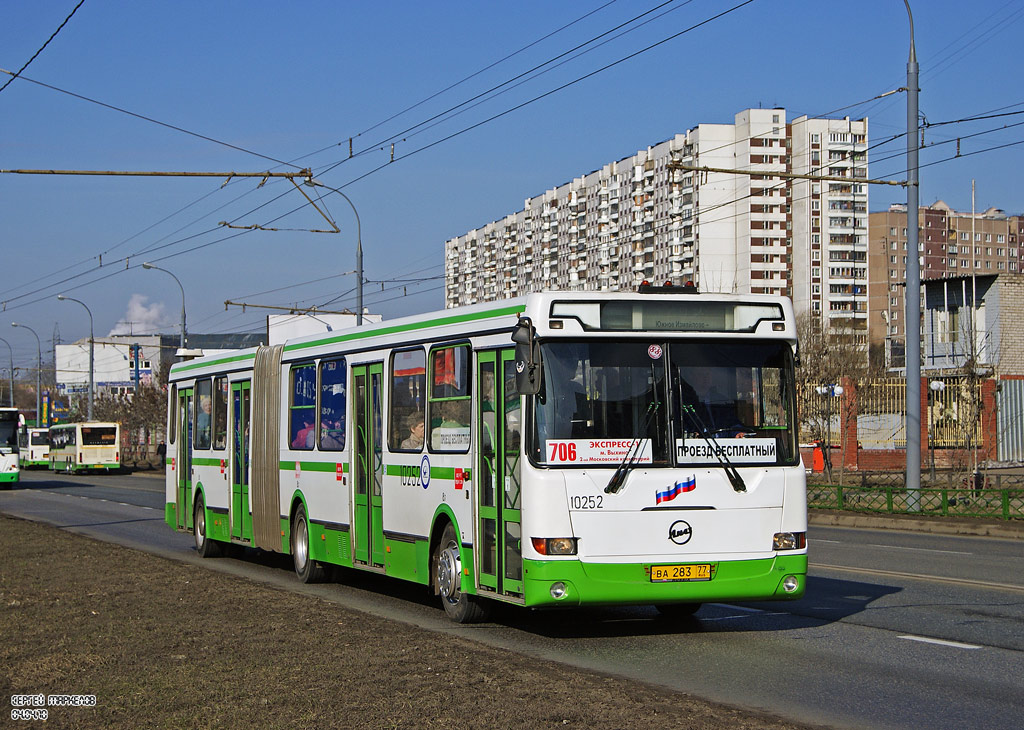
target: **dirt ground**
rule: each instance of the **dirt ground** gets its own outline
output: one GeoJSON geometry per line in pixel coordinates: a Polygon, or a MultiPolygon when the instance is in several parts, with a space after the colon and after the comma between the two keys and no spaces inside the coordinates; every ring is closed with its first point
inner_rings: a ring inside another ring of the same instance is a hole
{"type": "Polygon", "coordinates": [[[355,612],[315,597],[299,595],[61,531],[49,526],[0,516],[0,701],[6,726],[14,701],[31,710],[35,702],[15,695],[95,695],[95,707],[48,707],[47,727],[91,728],[130,727],[307,728],[635,728],[782,729],[802,726],[628,681],[484,647],[468,641],[355,612]]]}

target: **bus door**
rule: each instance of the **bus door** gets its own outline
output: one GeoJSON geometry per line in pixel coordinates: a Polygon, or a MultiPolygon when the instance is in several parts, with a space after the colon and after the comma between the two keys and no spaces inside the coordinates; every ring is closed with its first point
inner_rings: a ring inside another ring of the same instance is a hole
{"type": "Polygon", "coordinates": [[[178,417],[179,431],[177,439],[178,447],[176,457],[177,501],[176,513],[177,517],[177,527],[183,529],[192,526],[193,517],[191,509],[191,498],[192,486],[191,481],[192,453],[193,389],[178,389],[178,417]]]}
{"type": "Polygon", "coordinates": [[[521,519],[520,443],[521,421],[520,397],[515,390],[514,349],[509,349],[478,353],[476,382],[478,387],[476,445],[477,458],[476,475],[473,481],[477,490],[479,523],[477,533],[479,583],[501,594],[522,594],[521,519]]]}
{"type": "Polygon", "coordinates": [[[232,493],[230,509],[231,534],[233,538],[252,540],[252,513],[250,508],[249,485],[251,394],[251,381],[246,380],[232,383],[232,451],[231,455],[232,493]]]}
{"type": "Polygon", "coordinates": [[[354,515],[351,529],[355,561],[377,567],[383,567],[385,563],[385,551],[383,531],[382,488],[383,467],[382,460],[382,400],[383,362],[367,365],[353,366],[353,419],[355,438],[352,470],[354,515]]]}

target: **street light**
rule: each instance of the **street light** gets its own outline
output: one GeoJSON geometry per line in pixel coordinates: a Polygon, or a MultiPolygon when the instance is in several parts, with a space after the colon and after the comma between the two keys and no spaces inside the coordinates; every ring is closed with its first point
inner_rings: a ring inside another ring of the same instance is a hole
{"type": "Polygon", "coordinates": [[[363,255],[361,243],[361,222],[356,208],[349,197],[339,189],[325,185],[311,177],[307,177],[304,184],[314,187],[322,187],[332,191],[342,196],[348,203],[352,209],[356,219],[357,227],[356,270],[357,278],[356,326],[361,326],[363,313],[363,255]]]}
{"type": "Polygon", "coordinates": [[[89,382],[88,386],[87,419],[93,422],[94,387],[94,335],[93,316],[88,306],[80,300],[62,295],[57,295],[58,300],[65,301],[72,301],[81,304],[86,310],[89,316],[90,322],[89,355],[89,382]]]}
{"type": "Polygon", "coordinates": [[[831,448],[831,401],[832,397],[841,396],[844,391],[841,385],[833,384],[824,384],[815,387],[815,389],[818,394],[826,397],[826,444],[822,454],[830,482],[831,480],[831,472],[832,468],[830,452],[831,448]]]}
{"type": "Polygon", "coordinates": [[[920,262],[918,226],[919,205],[918,112],[918,78],[919,68],[915,48],[913,18],[908,0],[904,0],[909,19],[910,43],[907,67],[907,215],[908,219],[907,232],[908,253],[906,272],[905,309],[906,421],[906,484],[908,492],[908,509],[913,512],[920,511],[920,474],[921,470],[920,437],[921,368],[920,347],[920,262]]]}
{"type": "Polygon", "coordinates": [[[10,355],[10,385],[9,404],[12,409],[14,406],[14,377],[13,354],[13,349],[9,343],[4,339],[0,337],[0,342],[2,342],[9,347],[10,355]]]}
{"type": "Polygon", "coordinates": [[[930,479],[934,482],[936,474],[935,467],[934,422],[934,411],[935,402],[939,395],[945,388],[945,383],[940,380],[932,380],[929,385],[932,394],[932,407],[929,412],[929,432],[930,458],[930,479]]]}
{"type": "Polygon", "coordinates": [[[180,348],[184,349],[186,345],[186,320],[185,295],[183,287],[179,279],[170,271],[148,262],[143,262],[141,266],[145,269],[157,270],[168,274],[175,280],[181,290],[182,302],[180,329],[180,348]]]}
{"type": "Polygon", "coordinates": [[[20,327],[29,330],[35,337],[37,341],[37,376],[36,399],[36,426],[41,428],[41,372],[42,368],[41,357],[41,342],[37,333],[29,326],[13,322],[11,327],[20,327]]]}

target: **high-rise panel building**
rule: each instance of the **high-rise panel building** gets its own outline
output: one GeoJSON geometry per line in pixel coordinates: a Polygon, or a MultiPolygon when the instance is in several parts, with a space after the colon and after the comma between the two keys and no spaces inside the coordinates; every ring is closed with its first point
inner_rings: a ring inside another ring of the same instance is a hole
{"type": "Polygon", "coordinates": [[[543,289],[598,290],[632,289],[643,280],[683,283],[692,281],[703,291],[767,293],[792,296],[799,308],[817,313],[825,323],[836,319],[866,328],[867,274],[867,191],[867,120],[798,118],[789,124],[785,109],[748,109],[737,114],[732,124],[706,123],[526,200],[523,209],[445,242],[446,307],[505,298],[543,289]],[[838,178],[829,183],[791,178],[792,173],[838,178]]]}

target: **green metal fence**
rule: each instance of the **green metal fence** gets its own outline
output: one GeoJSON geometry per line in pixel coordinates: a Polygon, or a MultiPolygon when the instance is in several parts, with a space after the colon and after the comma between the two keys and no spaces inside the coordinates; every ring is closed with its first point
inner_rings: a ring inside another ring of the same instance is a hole
{"type": "Polygon", "coordinates": [[[1024,488],[1019,485],[1009,488],[921,488],[917,493],[916,502],[903,485],[896,486],[878,485],[855,486],[819,485],[807,486],[808,507],[872,513],[907,514],[930,516],[987,517],[1007,520],[1024,518],[1024,488]]]}

